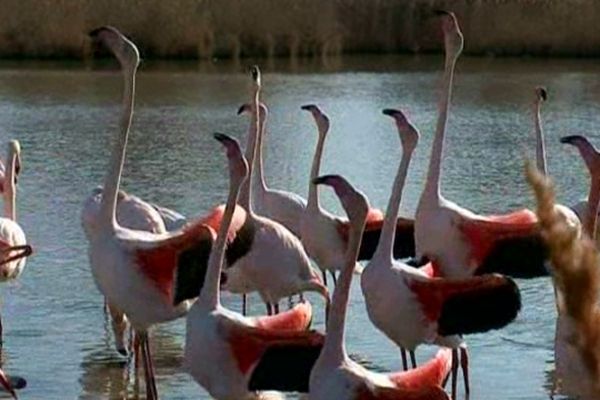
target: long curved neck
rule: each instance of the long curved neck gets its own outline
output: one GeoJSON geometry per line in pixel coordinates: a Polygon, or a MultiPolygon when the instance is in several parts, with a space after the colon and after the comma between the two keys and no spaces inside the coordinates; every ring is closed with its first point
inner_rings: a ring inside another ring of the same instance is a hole
{"type": "Polygon", "coordinates": [[[16,160],[17,156],[15,152],[11,149],[8,153],[7,164],[8,162],[7,169],[5,176],[4,189],[4,216],[16,222],[16,198],[15,175],[16,160]]]}
{"type": "Polygon", "coordinates": [[[320,209],[318,186],[312,181],[319,176],[319,174],[322,156],[326,134],[319,134],[316,148],[312,163],[310,175],[309,186],[309,191],[307,203],[307,207],[311,209],[320,209]]]}
{"type": "Polygon", "coordinates": [[[351,283],[362,237],[365,221],[364,219],[360,227],[353,224],[345,258],[345,265],[339,276],[333,295],[332,300],[329,317],[326,326],[327,333],[323,350],[324,359],[328,362],[341,363],[346,356],[345,341],[345,326],[351,283]]]}
{"type": "Polygon", "coordinates": [[[441,197],[440,185],[441,165],[443,154],[444,139],[451,99],[454,71],[457,57],[452,54],[446,54],[445,67],[443,77],[443,92],[441,100],[439,104],[439,113],[437,122],[436,131],[432,147],[425,191],[431,198],[438,199],[441,197]]]}
{"type": "Polygon", "coordinates": [[[240,191],[240,186],[230,182],[230,189],[224,213],[215,242],[214,243],[210,254],[203,288],[198,301],[205,309],[212,310],[216,309],[220,304],[220,277],[223,261],[228,231],[233,217],[240,191]]]}
{"type": "Polygon", "coordinates": [[[547,175],[547,168],[545,146],[544,136],[543,129],[541,121],[541,105],[539,101],[535,105],[534,117],[535,119],[536,146],[536,165],[538,169],[545,175],[547,175]]]}
{"type": "Polygon", "coordinates": [[[403,190],[413,149],[409,149],[408,151],[404,151],[398,169],[393,185],[391,195],[387,207],[381,235],[373,259],[380,259],[385,258],[393,262],[393,247],[397,223],[396,223],[403,190]]]}
{"type": "Polygon", "coordinates": [[[588,208],[587,217],[585,222],[586,226],[585,227],[587,232],[592,239],[596,239],[596,232],[597,216],[599,207],[600,197],[600,179],[596,179],[592,176],[591,182],[590,189],[588,197],[588,208]]]}
{"type": "Polygon", "coordinates": [[[257,183],[254,188],[264,191],[267,189],[266,183],[264,178],[263,159],[262,153],[263,147],[264,137],[266,130],[266,121],[267,117],[265,112],[262,118],[259,118],[258,133],[258,137],[256,157],[257,158],[256,163],[257,167],[255,180],[257,183]]]}
{"type": "Polygon", "coordinates": [[[259,120],[259,101],[260,89],[255,89],[252,106],[251,128],[254,132],[254,145],[246,149],[246,152],[250,151],[249,156],[247,159],[249,167],[246,183],[247,190],[242,194],[240,203],[247,211],[250,216],[254,215],[251,198],[252,198],[252,185],[253,173],[257,150],[257,136],[260,127],[259,120]]]}
{"type": "MultiPolygon", "coordinates": [[[[254,156],[258,142],[258,134],[256,121],[254,119],[254,112],[252,111],[252,116],[250,120],[247,145],[245,151],[245,157],[249,164],[249,167],[252,171],[254,168],[254,156]]],[[[243,207],[247,208],[246,201],[249,201],[250,197],[250,185],[252,185],[252,179],[248,179],[241,185],[240,196],[243,207]]]]}
{"type": "Polygon", "coordinates": [[[123,110],[120,122],[120,130],[116,139],[111,158],[108,171],[105,177],[103,193],[100,211],[100,219],[104,224],[116,225],[116,205],[118,192],[125,156],[128,135],[132,120],[135,88],[135,79],[136,67],[130,69],[124,67],[124,83],[123,110]]]}

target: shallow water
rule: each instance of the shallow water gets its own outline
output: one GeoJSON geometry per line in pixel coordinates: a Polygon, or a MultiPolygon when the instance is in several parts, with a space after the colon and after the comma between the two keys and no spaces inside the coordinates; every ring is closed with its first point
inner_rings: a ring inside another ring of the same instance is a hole
{"type": "MultiPolygon", "coordinates": [[[[36,251],[19,281],[3,285],[1,310],[5,329],[4,368],[28,379],[28,387],[20,392],[21,399],[141,399],[125,361],[115,352],[102,305],[103,299],[94,285],[87,258],[87,246],[80,224],[79,214],[83,200],[102,179],[119,113],[121,77],[111,66],[93,69],[79,65],[0,64],[0,144],[17,137],[23,146],[23,166],[18,195],[18,218],[36,251]]],[[[400,156],[399,140],[392,121],[380,113],[384,107],[404,108],[421,131],[421,139],[412,164],[402,205],[403,214],[412,216],[422,187],[435,121],[441,57],[403,58],[346,58],[325,66],[265,64],[263,68],[264,99],[271,109],[265,155],[267,180],[272,187],[288,189],[306,196],[309,166],[317,137],[311,117],[298,107],[307,103],[318,103],[333,121],[325,152],[322,173],[341,173],[367,193],[374,205],[384,209],[400,156]]],[[[551,97],[544,110],[550,173],[556,178],[562,203],[571,204],[586,194],[586,174],[575,150],[559,145],[559,136],[582,132],[598,143],[596,112],[600,98],[596,61],[464,59],[460,61],[449,129],[443,179],[445,196],[479,212],[497,212],[532,205],[532,195],[522,176],[524,157],[534,155],[534,142],[531,111],[534,85],[548,86],[551,97]]],[[[225,156],[211,134],[217,130],[245,139],[248,119],[236,116],[237,107],[248,99],[249,81],[241,66],[233,64],[144,65],[138,76],[138,97],[122,187],[126,190],[189,215],[199,214],[225,199],[227,184],[225,156]]],[[[546,279],[519,282],[525,306],[517,321],[502,331],[467,337],[471,353],[472,399],[548,399],[552,385],[554,320],[555,315],[551,283],[546,279]]],[[[164,399],[193,399],[208,397],[180,367],[185,325],[181,319],[153,330],[159,392],[164,399]]],[[[358,284],[353,287],[347,339],[350,352],[373,368],[385,371],[399,368],[399,352],[368,322],[358,284]]],[[[328,190],[321,191],[327,207],[338,212],[342,210],[328,190]]],[[[321,301],[311,296],[317,306],[316,328],[324,328],[321,301]]],[[[417,351],[419,360],[426,360],[436,349],[424,346],[417,351]]],[[[238,299],[225,294],[226,305],[239,309],[238,299]]],[[[264,310],[254,297],[254,314],[264,310]]]]}

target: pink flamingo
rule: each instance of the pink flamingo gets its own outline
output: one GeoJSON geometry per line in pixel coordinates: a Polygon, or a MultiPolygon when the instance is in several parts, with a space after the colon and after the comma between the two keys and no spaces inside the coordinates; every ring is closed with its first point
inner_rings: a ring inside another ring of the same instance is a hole
{"type": "MultiPolygon", "coordinates": [[[[309,398],[315,400],[324,399],[351,400],[400,399],[448,399],[447,395],[440,386],[450,370],[450,350],[440,350],[435,358],[417,369],[406,372],[387,374],[376,373],[368,370],[350,359],[345,348],[345,324],[350,287],[362,235],[370,208],[368,201],[364,195],[353,188],[343,177],[333,175],[316,178],[313,184],[326,184],[334,189],[348,216],[351,224],[349,241],[345,254],[345,262],[333,295],[331,312],[327,325],[327,333],[323,348],[312,370],[310,377],[309,398]]],[[[394,304],[395,308],[401,304],[394,304]]]]}
{"type": "MultiPolygon", "coordinates": [[[[8,169],[4,177],[3,186],[4,208],[4,217],[0,218],[0,281],[6,281],[18,278],[24,269],[26,262],[26,258],[32,254],[32,247],[27,243],[25,234],[23,230],[16,220],[16,176],[17,166],[20,165],[20,146],[19,142],[15,140],[11,140],[8,145],[8,158],[7,156],[8,169]]],[[[0,346],[2,342],[2,324],[0,319],[0,346]]]]}
{"type": "Polygon", "coordinates": [[[515,319],[521,306],[519,292],[515,283],[509,278],[498,275],[488,275],[463,279],[451,279],[433,278],[425,271],[394,260],[392,250],[398,210],[410,160],[419,138],[418,132],[400,110],[386,109],[383,113],[394,118],[404,151],[400,162],[387,209],[380,241],[373,257],[366,267],[361,277],[361,285],[370,319],[388,338],[401,347],[403,365],[406,370],[406,356],[403,349],[409,349],[413,368],[416,367],[414,352],[416,346],[422,343],[433,343],[452,348],[453,359],[452,372],[452,398],[456,398],[456,381],[458,362],[458,349],[460,348],[463,373],[466,393],[469,394],[468,354],[461,335],[502,328],[515,319]]]}
{"type": "Polygon", "coordinates": [[[191,277],[204,276],[205,265],[215,232],[209,227],[200,223],[188,225],[181,231],[157,234],[124,228],[116,221],[116,206],[128,135],[132,119],[135,87],[135,75],[139,62],[139,54],[135,45],[113,27],[101,27],[89,33],[93,39],[102,43],[113,53],[120,63],[124,77],[123,112],[104,184],[104,190],[96,223],[90,236],[89,257],[93,276],[98,287],[108,302],[126,314],[139,338],[146,377],[147,398],[156,399],[157,395],[147,330],[154,324],[169,321],[182,316],[188,311],[192,299],[198,295],[201,285],[201,279],[191,281],[191,277]]]}
{"type": "Polygon", "coordinates": [[[463,277],[490,272],[503,272],[514,276],[527,277],[546,275],[545,260],[545,249],[540,236],[535,214],[528,210],[521,210],[508,215],[490,216],[478,215],[444,198],[441,193],[440,186],[441,165],[444,139],[452,89],[452,85],[455,65],[463,46],[463,37],[454,14],[440,10],[446,54],[446,60],[444,74],[444,93],[439,105],[439,115],[431,155],[426,184],[417,207],[415,222],[415,240],[417,257],[431,259],[438,274],[450,277],[463,277]]]}
{"type": "MultiPolygon", "coordinates": [[[[256,290],[266,304],[269,314],[279,311],[278,303],[283,298],[306,291],[312,291],[321,295],[325,299],[327,311],[329,300],[329,295],[319,276],[313,271],[309,260],[299,239],[284,226],[270,219],[258,215],[254,212],[252,198],[252,185],[248,185],[248,190],[243,193],[240,204],[246,211],[246,216],[242,226],[236,236],[239,241],[247,245],[247,252],[242,256],[233,262],[228,262],[228,267],[224,272],[224,281],[223,288],[234,293],[247,293],[256,290]]],[[[252,71],[254,85],[253,118],[253,123],[258,125],[260,82],[260,71],[254,67],[252,71]]],[[[254,149],[250,162],[248,182],[252,182],[253,169],[252,165],[256,155],[256,145],[254,149]]]]}
{"type": "MultiPolygon", "coordinates": [[[[267,186],[264,175],[262,154],[264,137],[266,129],[266,123],[268,116],[268,109],[263,103],[259,103],[259,117],[258,130],[255,125],[251,120],[248,137],[248,142],[245,155],[249,161],[252,157],[252,152],[256,145],[256,158],[255,165],[251,166],[255,172],[253,181],[248,183],[242,187],[242,198],[249,185],[252,185],[253,197],[257,213],[273,220],[281,224],[291,231],[296,236],[300,237],[300,219],[306,207],[306,200],[294,193],[286,191],[272,189],[267,186]]],[[[241,106],[238,110],[238,114],[249,113],[252,117],[252,104],[248,103],[241,106]]]]}
{"type": "Polygon", "coordinates": [[[230,183],[228,198],[218,234],[209,258],[205,282],[199,298],[188,314],[186,327],[185,364],[191,376],[216,399],[238,399],[259,398],[258,390],[307,391],[310,368],[321,350],[324,337],[320,334],[307,332],[312,316],[310,304],[306,302],[296,305],[293,309],[275,316],[249,318],[225,308],[220,303],[219,287],[226,240],[241,186],[249,173],[248,165],[236,140],[222,134],[214,135],[225,147],[229,164],[230,183]]]}

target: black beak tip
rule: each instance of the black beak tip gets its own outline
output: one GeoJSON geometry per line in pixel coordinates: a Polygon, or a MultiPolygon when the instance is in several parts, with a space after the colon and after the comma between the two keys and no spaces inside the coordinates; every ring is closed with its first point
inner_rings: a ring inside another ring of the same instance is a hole
{"type": "Polygon", "coordinates": [[[544,87],[540,87],[539,89],[540,93],[540,96],[543,101],[546,101],[548,97],[548,95],[547,91],[544,87]]]}
{"type": "Polygon", "coordinates": [[[313,104],[309,104],[301,106],[301,109],[307,111],[312,111],[310,110],[314,109],[315,105],[313,104]]]}
{"type": "Polygon", "coordinates": [[[391,116],[393,117],[398,111],[394,109],[384,109],[382,112],[384,115],[391,116]]]}
{"type": "Polygon", "coordinates": [[[579,138],[581,137],[577,135],[568,135],[570,136],[565,136],[561,138],[560,137],[560,142],[564,144],[573,144],[573,142],[579,138]]]}
{"type": "Polygon", "coordinates": [[[222,133],[214,133],[213,135],[216,140],[222,143],[232,139],[227,135],[222,133]]]}
{"type": "Polygon", "coordinates": [[[434,15],[439,16],[450,16],[451,14],[450,12],[446,10],[437,9],[433,11],[434,15]]]}
{"type": "Polygon", "coordinates": [[[257,81],[259,79],[260,75],[260,70],[258,66],[256,65],[254,65],[250,67],[250,71],[252,75],[253,80],[257,81]]]}
{"type": "Polygon", "coordinates": [[[23,389],[27,386],[27,382],[24,378],[16,376],[12,376],[14,377],[9,377],[9,380],[13,388],[17,390],[23,389]]]}
{"type": "Polygon", "coordinates": [[[237,115],[241,115],[244,112],[245,108],[245,104],[241,106],[240,106],[237,111],[237,115]]]}
{"type": "Polygon", "coordinates": [[[323,175],[318,177],[317,177],[312,180],[312,183],[316,185],[322,184],[329,185],[329,182],[332,177],[334,177],[334,175],[323,175]]]}
{"type": "Polygon", "coordinates": [[[124,348],[120,348],[116,350],[118,351],[118,353],[123,356],[126,357],[128,356],[128,353],[126,349],[124,348]]]}

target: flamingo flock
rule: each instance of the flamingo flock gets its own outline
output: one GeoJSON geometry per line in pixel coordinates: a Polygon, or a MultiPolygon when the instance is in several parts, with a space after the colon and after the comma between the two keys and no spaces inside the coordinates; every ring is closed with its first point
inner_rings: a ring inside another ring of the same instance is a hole
{"type": "MultiPolygon", "coordinates": [[[[102,26],[88,33],[95,44],[107,50],[118,60],[124,84],[119,124],[112,137],[112,150],[104,180],[84,201],[80,219],[87,240],[90,269],[110,316],[116,350],[124,357],[142,358],[146,399],[159,400],[150,342],[152,327],[181,318],[186,319],[184,370],[215,399],[264,399],[282,392],[303,392],[309,399],[386,400],[457,400],[459,368],[466,398],[471,394],[470,362],[466,336],[502,329],[516,320],[521,309],[521,295],[515,278],[552,277],[558,314],[555,341],[556,371],[568,392],[591,399],[600,395],[600,331],[590,321],[600,321],[595,290],[600,288],[598,272],[580,266],[599,262],[596,249],[587,238],[596,239],[600,197],[600,152],[583,136],[566,136],[560,141],[576,148],[591,176],[588,198],[570,207],[554,204],[548,169],[541,106],[550,99],[545,88],[535,87],[534,122],[537,174],[532,168],[527,172],[539,202],[537,211],[522,209],[499,215],[480,215],[442,196],[442,164],[456,67],[465,41],[455,14],[447,11],[436,11],[444,37],[445,60],[437,116],[426,179],[413,219],[398,216],[412,157],[422,135],[405,110],[385,108],[382,117],[395,124],[399,158],[385,213],[370,206],[367,196],[341,175],[321,175],[321,166],[327,134],[336,124],[317,103],[298,107],[312,120],[317,134],[306,199],[299,194],[268,187],[263,169],[263,148],[269,110],[261,100],[262,81],[259,67],[251,67],[251,98],[236,112],[249,118],[246,149],[229,134],[214,133],[213,151],[224,156],[228,166],[228,194],[224,202],[190,217],[124,192],[121,181],[135,105],[136,75],[141,58],[135,44],[114,27],[102,26]],[[351,283],[357,276],[370,322],[397,347],[400,369],[386,374],[369,369],[351,358],[345,344],[351,283]],[[323,300],[325,331],[312,330],[313,307],[304,295],[312,291],[323,300]],[[346,215],[329,213],[320,202],[320,189],[332,188],[346,215]],[[418,366],[414,352],[423,343],[440,347],[435,356],[418,366]],[[258,293],[267,314],[248,316],[247,294],[258,293]],[[243,296],[241,313],[228,307],[220,301],[223,291],[243,296]],[[590,276],[589,290],[576,295],[580,271],[590,276]],[[279,306],[285,298],[291,303],[286,311],[279,306]]],[[[0,182],[5,214],[0,220],[0,282],[19,278],[33,250],[16,218],[17,177],[21,168],[21,145],[15,140],[9,142],[6,163],[0,163],[0,182]]],[[[26,381],[5,375],[0,369],[0,384],[14,397],[26,381]]]]}

